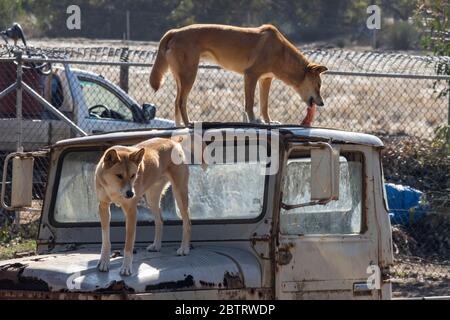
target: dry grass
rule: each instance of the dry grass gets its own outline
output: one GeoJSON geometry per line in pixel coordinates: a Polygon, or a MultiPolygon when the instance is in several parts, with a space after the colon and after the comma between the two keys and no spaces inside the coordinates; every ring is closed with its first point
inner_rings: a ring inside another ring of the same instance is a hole
{"type": "Polygon", "coordinates": [[[392,296],[396,298],[442,296],[447,296],[450,292],[450,280],[449,275],[450,267],[448,263],[440,263],[424,261],[420,259],[409,258],[405,260],[396,261],[395,269],[396,271],[391,279],[392,285],[392,296]]]}
{"type": "MultiPolygon", "coordinates": [[[[319,109],[314,125],[364,132],[382,132],[390,134],[402,133],[424,137],[430,136],[436,126],[446,123],[448,103],[447,98],[437,98],[437,94],[433,88],[433,80],[400,79],[390,78],[373,78],[350,76],[324,75],[323,80],[322,93],[326,103],[325,107],[319,109]]],[[[242,116],[244,101],[243,80],[241,75],[222,70],[200,69],[188,102],[188,111],[193,121],[242,121],[242,116]]],[[[130,69],[129,94],[140,103],[149,102],[158,105],[158,116],[172,119],[176,91],[176,87],[171,75],[167,73],[165,83],[159,91],[154,93],[148,83],[150,68],[132,67],[130,69]]],[[[273,84],[270,94],[270,112],[273,119],[285,123],[300,123],[306,113],[306,106],[291,88],[276,80],[273,84]]],[[[102,67],[88,67],[88,69],[101,74],[117,84],[120,70],[116,67],[102,67]]],[[[445,88],[445,84],[438,84],[438,90],[445,88]]],[[[259,99],[257,91],[255,104],[257,108],[259,99]]]]}
{"type": "MultiPolygon", "coordinates": [[[[403,133],[428,138],[432,133],[434,128],[447,122],[449,98],[437,98],[437,93],[448,85],[443,81],[433,90],[434,80],[425,80],[390,78],[373,78],[354,76],[325,75],[323,79],[323,94],[326,105],[318,111],[315,125],[364,132],[381,132],[391,134],[403,133]]],[[[242,121],[244,100],[243,81],[242,76],[228,71],[220,70],[200,69],[188,102],[188,111],[193,121],[242,121]]],[[[386,56],[368,52],[342,51],[322,51],[311,52],[313,61],[327,65],[332,70],[364,70],[376,72],[396,72],[434,74],[434,64],[419,57],[401,54],[386,56]]],[[[176,90],[172,76],[167,73],[166,82],[158,92],[154,93],[148,83],[150,68],[131,67],[129,78],[129,94],[140,103],[148,102],[158,105],[158,116],[172,119],[176,90]]],[[[306,113],[306,106],[294,91],[279,81],[275,81],[270,92],[270,111],[273,119],[285,123],[300,123],[306,113]]],[[[129,42],[106,40],[68,39],[39,39],[30,41],[31,45],[38,47],[67,47],[71,48],[102,47],[120,48],[128,47],[132,50],[156,50],[157,42],[129,42]]],[[[93,71],[101,74],[115,83],[119,83],[119,67],[78,65],[76,67],[93,71]]],[[[258,106],[258,93],[256,93],[256,106],[258,106]]],[[[303,45],[301,49],[309,49],[303,45]]]]}
{"type": "MultiPolygon", "coordinates": [[[[10,224],[0,225],[0,260],[10,259],[26,255],[34,254],[37,246],[36,241],[40,220],[41,212],[37,211],[32,212],[26,211],[20,211],[20,223],[18,227],[14,224],[10,224]]],[[[42,200],[33,200],[32,207],[36,209],[42,209],[42,200]]]]}

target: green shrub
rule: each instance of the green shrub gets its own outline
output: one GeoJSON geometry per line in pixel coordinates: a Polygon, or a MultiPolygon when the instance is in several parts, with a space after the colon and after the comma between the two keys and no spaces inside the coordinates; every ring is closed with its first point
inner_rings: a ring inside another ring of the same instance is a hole
{"type": "Polygon", "coordinates": [[[389,25],[382,25],[380,32],[380,45],[388,49],[397,50],[409,50],[417,48],[419,43],[420,36],[418,31],[415,26],[405,21],[398,21],[393,24],[389,25]]]}
{"type": "Polygon", "coordinates": [[[432,142],[432,146],[436,151],[436,155],[440,158],[444,160],[446,158],[450,157],[450,126],[446,125],[444,125],[437,128],[436,128],[435,132],[435,136],[432,142]]]}

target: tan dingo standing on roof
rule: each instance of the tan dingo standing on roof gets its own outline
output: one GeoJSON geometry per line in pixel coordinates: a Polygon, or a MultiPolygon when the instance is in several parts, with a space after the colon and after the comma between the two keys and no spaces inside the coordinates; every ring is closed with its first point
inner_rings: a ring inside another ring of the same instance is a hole
{"type": "Polygon", "coordinates": [[[200,59],[205,59],[215,62],[224,68],[244,75],[245,89],[245,111],[250,122],[258,122],[253,111],[255,89],[259,81],[261,114],[264,121],[270,124],[271,120],[268,110],[268,100],[271,83],[274,78],[280,79],[286,84],[294,88],[308,106],[308,112],[302,125],[310,126],[315,112],[315,105],[324,106],[320,91],[321,82],[320,75],[328,69],[324,66],[312,63],[272,25],[266,25],[256,28],[244,28],[224,25],[196,24],[182,28],[170,30],[162,38],[160,42],[158,52],[150,77],[150,83],[155,92],[161,86],[164,74],[170,68],[177,85],[177,95],[175,103],[175,120],[178,127],[182,122],[187,126],[190,122],[186,109],[188,95],[194,83],[200,59]]]}

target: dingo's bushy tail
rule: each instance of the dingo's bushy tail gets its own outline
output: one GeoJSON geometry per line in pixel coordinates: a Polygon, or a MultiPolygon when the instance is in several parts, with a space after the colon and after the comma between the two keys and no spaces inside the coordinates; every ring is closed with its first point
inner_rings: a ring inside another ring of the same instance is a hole
{"type": "Polygon", "coordinates": [[[163,79],[164,75],[168,69],[169,66],[165,55],[168,43],[172,37],[172,31],[168,31],[162,38],[160,41],[158,50],[157,54],[150,76],[150,84],[153,89],[157,91],[163,83],[163,79]]]}
{"type": "Polygon", "coordinates": [[[173,136],[172,139],[173,140],[181,145],[188,163],[200,164],[203,170],[207,170],[207,164],[204,157],[204,152],[206,145],[201,135],[195,134],[190,135],[185,135],[173,136]]]}

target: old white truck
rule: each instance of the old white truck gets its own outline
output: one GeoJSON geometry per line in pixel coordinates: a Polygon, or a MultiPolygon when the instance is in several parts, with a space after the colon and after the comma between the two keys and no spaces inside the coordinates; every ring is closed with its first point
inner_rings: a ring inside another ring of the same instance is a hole
{"type": "MultiPolygon", "coordinates": [[[[0,298],[71,299],[390,299],[389,265],[393,264],[391,230],[386,205],[380,154],[383,144],[376,136],[328,129],[281,125],[272,127],[261,125],[204,123],[201,133],[206,144],[205,153],[209,152],[216,158],[204,172],[197,163],[190,164],[189,200],[192,223],[192,248],[189,256],[176,256],[176,249],[181,238],[181,220],[169,189],[162,202],[165,225],[162,252],[147,252],[145,248],[153,238],[154,228],[153,219],[144,201],[138,209],[138,223],[132,276],[120,276],[119,269],[123,258],[124,218],[120,208],[112,206],[111,235],[113,250],[110,272],[99,272],[96,267],[100,255],[101,235],[94,185],[94,168],[103,151],[113,144],[132,144],[149,138],[191,133],[194,129],[165,129],[109,133],[60,141],[51,146],[49,176],[39,229],[37,255],[0,262],[0,298]]],[[[16,161],[13,177],[13,191],[22,190],[9,206],[16,208],[31,205],[29,189],[32,159],[43,154],[11,154],[5,161],[16,161]]]]}
{"type": "MultiPolygon", "coordinates": [[[[117,85],[101,75],[85,70],[74,68],[69,64],[53,66],[49,75],[43,75],[31,69],[25,69],[23,81],[29,85],[52,105],[72,121],[87,134],[143,128],[175,127],[174,121],[156,117],[156,106],[149,103],[141,105],[117,85]]],[[[23,118],[22,122],[23,132],[21,139],[24,150],[33,150],[50,145],[60,140],[75,136],[70,127],[55,116],[35,99],[24,92],[22,112],[23,118]]],[[[16,102],[15,91],[0,99],[0,151],[12,151],[17,149],[17,133],[16,102]]],[[[0,82],[0,91],[15,82],[16,66],[12,63],[0,63],[0,69],[3,74],[0,82]]]]}

